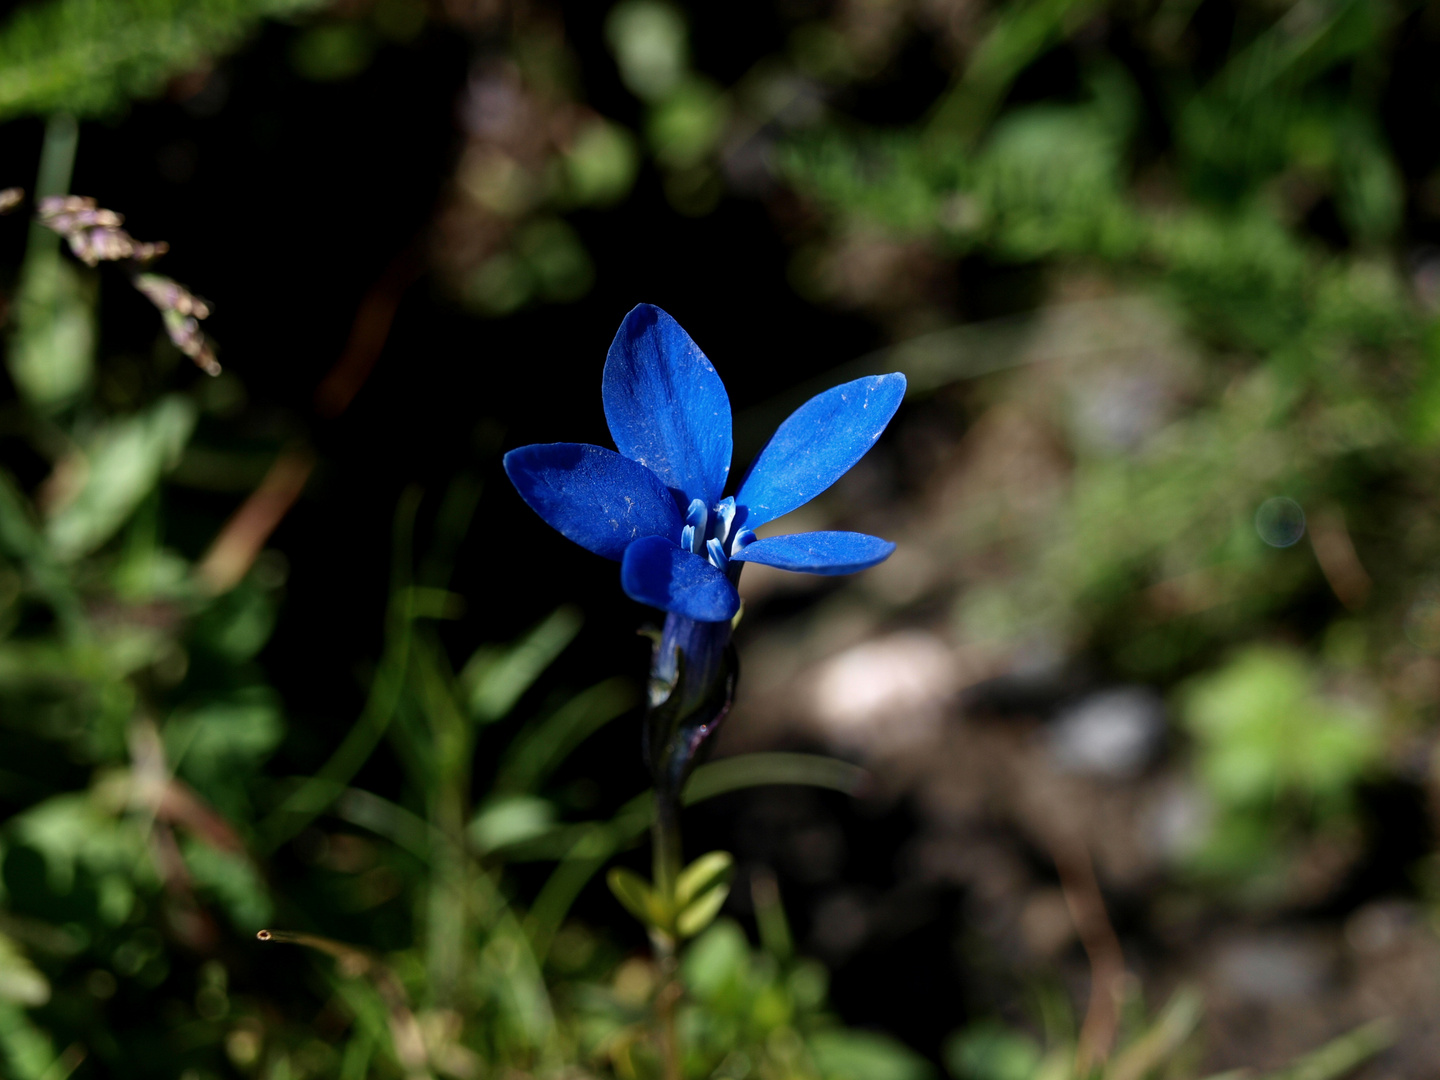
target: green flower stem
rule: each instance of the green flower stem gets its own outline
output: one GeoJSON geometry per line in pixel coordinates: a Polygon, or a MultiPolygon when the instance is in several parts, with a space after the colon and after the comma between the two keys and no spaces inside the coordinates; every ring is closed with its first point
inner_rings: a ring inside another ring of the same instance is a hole
{"type": "Polygon", "coordinates": [[[683,865],[680,817],[681,811],[681,799],[678,791],[656,791],[655,816],[652,832],[654,884],[659,894],[668,901],[673,900],[678,877],[683,865]]]}
{"type": "MultiPolygon", "coordinates": [[[[661,977],[655,1006],[665,1080],[682,1080],[681,1059],[676,1019],[678,1003],[682,993],[678,978],[677,936],[668,930],[656,928],[650,933],[661,977]]],[[[668,910],[674,911],[677,880],[683,864],[683,852],[680,820],[681,800],[677,791],[657,791],[654,824],[652,830],[654,885],[668,910]]]]}

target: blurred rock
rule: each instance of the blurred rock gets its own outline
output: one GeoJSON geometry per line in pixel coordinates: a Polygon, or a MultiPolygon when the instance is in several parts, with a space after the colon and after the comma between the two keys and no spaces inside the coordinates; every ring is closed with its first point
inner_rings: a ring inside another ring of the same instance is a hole
{"type": "Polygon", "coordinates": [[[1291,1002],[1318,994],[1330,978],[1334,959],[1333,952],[1320,937],[1277,931],[1261,935],[1248,935],[1223,942],[1217,948],[1212,968],[1214,978],[1222,992],[1245,1000],[1268,1004],[1291,1002]]]}
{"type": "Polygon", "coordinates": [[[852,647],[822,663],[813,675],[811,702],[812,714],[825,735],[835,743],[871,752],[892,750],[930,741],[936,735],[945,708],[955,690],[955,664],[949,648],[934,635],[910,629],[852,647]]]}
{"type": "Polygon", "coordinates": [[[1119,779],[1138,776],[1154,758],[1161,745],[1165,726],[1164,704],[1157,694],[1144,687],[1122,687],[1092,694],[1061,713],[1049,730],[1049,748],[1057,765],[1066,771],[1119,779]]]}

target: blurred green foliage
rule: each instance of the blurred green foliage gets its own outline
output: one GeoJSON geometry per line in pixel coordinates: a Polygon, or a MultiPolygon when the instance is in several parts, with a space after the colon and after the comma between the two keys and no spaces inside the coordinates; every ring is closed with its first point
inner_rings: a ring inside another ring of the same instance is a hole
{"type": "MultiPolygon", "coordinates": [[[[1115,1048],[1108,1058],[1087,1068],[1078,1064],[1074,1025],[1063,1004],[1050,1025],[1066,1029],[1047,1032],[1050,1045],[1044,1045],[1028,1034],[994,1021],[978,1021],[955,1033],[946,1046],[945,1060],[953,1080],[1079,1080],[1082,1076],[1107,1080],[1133,1080],[1156,1075],[1194,1075],[1194,1047],[1189,1044],[1203,1013],[1201,995],[1192,988],[1182,988],[1153,1016],[1146,1016],[1139,1001],[1129,1001],[1115,1048]]],[[[1218,1074],[1210,1080],[1252,1075],[1281,1080],[1304,1077],[1308,1080],[1337,1080],[1368,1061],[1392,1042],[1395,1033],[1388,1023],[1378,1022],[1355,1029],[1275,1072],[1218,1074]]]]}
{"type": "Polygon", "coordinates": [[[1312,666],[1302,652],[1269,646],[1253,646],[1216,671],[1196,678],[1183,695],[1182,720],[1196,743],[1198,773],[1215,806],[1202,848],[1193,855],[1198,870],[1228,878],[1264,879],[1282,869],[1266,863],[1283,852],[1291,831],[1312,824],[1344,825],[1354,815],[1353,794],[1360,781],[1373,774],[1381,758],[1380,727],[1371,702],[1324,694],[1312,666]]]}
{"type": "MultiPolygon", "coordinates": [[[[797,290],[816,303],[863,309],[901,339],[956,322],[957,312],[906,275],[921,266],[1033,272],[1042,309],[1079,280],[1106,302],[1138,293],[1199,356],[1154,429],[1110,439],[1064,399],[1043,420],[1066,465],[1065,491],[1021,529],[1006,508],[942,534],[951,556],[1004,548],[1009,576],[956,589],[958,635],[1016,649],[1036,640],[1099,659],[1108,673],[1169,687],[1209,822],[1180,865],[1186,879],[1264,895],[1310,843],[1355,832],[1362,785],[1387,774],[1393,733],[1434,724],[1435,695],[1405,673],[1440,650],[1433,492],[1440,427],[1440,343],[1432,303],[1399,254],[1422,196],[1392,150],[1377,86],[1403,34],[1403,9],[1359,0],[1277,8],[1240,2],[1224,55],[1203,64],[1185,51],[1197,4],[1044,0],[932,13],[896,3],[794,9],[779,47],[727,85],[697,62],[690,10],[657,0],[621,0],[602,23],[619,80],[635,100],[634,130],[590,106],[559,22],[517,12],[477,68],[436,262],[456,299],[491,317],[581,297],[595,284],[596,262],[569,215],[617,206],[651,168],[673,210],[703,217],[733,189],[773,201],[797,290]],[[856,121],[845,106],[896,75],[917,35],[944,71],[921,116],[891,123],[856,121]],[[1256,516],[1278,494],[1305,507],[1307,544],[1277,543],[1256,516]],[[1070,90],[1037,95],[1023,81],[1063,52],[1075,71],[1070,90]],[[521,103],[503,124],[473,103],[499,88],[521,103]],[[1127,56],[1093,44],[1102,23],[1128,34],[1127,56]]],[[[208,398],[164,368],[155,394],[118,410],[96,396],[99,276],[64,256],[57,237],[34,229],[20,273],[5,352],[26,439],[48,473],[39,485],[0,476],[0,789],[20,809],[4,824],[0,903],[0,1057],[16,1080],[60,1080],[86,1065],[112,1075],[323,1077],[598,1073],[638,1080],[658,1075],[652,1024],[660,971],[568,915],[582,888],[644,834],[651,806],[640,792],[605,819],[557,775],[588,738],[635,707],[635,688],[619,678],[536,703],[532,690],[578,632],[579,614],[564,606],[517,642],[484,646],[455,671],[434,625],[462,610],[448,574],[478,492],[460,477],[433,518],[433,551],[414,557],[420,495],[401,502],[384,645],[356,724],[312,776],[279,778],[270,761],[291,728],[256,659],[272,632],[285,575],[265,553],[224,589],[169,538],[166,479],[192,444],[208,398]],[[237,942],[277,922],[308,952],[291,985],[274,986],[237,942]],[[394,801],[355,785],[382,745],[404,777],[394,801]]],[[[935,1067],[884,1035],[844,1028],[827,1010],[824,969],[795,955],[778,898],[755,890],[759,948],[718,912],[730,870],[712,859],[684,910],[681,1015],[688,1076],[925,1080],[935,1067]]],[[[21,6],[0,28],[0,115],[111,115],[235,47],[263,20],[311,13],[313,0],[53,0],[21,6]]],[[[439,8],[387,0],[320,16],[294,32],[287,57],[304,79],[340,84],[365,72],[386,42],[413,41],[439,8]]],[[[1078,1035],[979,1023],[960,1029],[943,1060],[955,1080],[1072,1076],[1078,1035]]],[[[1198,1000],[1184,992],[1154,1017],[1126,1016],[1106,1080],[1195,1074],[1198,1000]]],[[[695,774],[692,801],[751,784],[794,782],[852,791],[856,772],[842,763],[778,754],[714,763],[695,774]]],[[[892,353],[923,395],[968,379],[972,335],[892,353]]],[[[1300,1061],[1286,1076],[1339,1077],[1378,1049],[1383,1033],[1364,1028],[1300,1061]]],[[[37,195],[65,192],[77,129],[52,119],[37,195]]],[[[653,923],[645,892],[621,872],[616,892],[653,923]]]]}
{"type": "MultiPolygon", "coordinates": [[[[589,737],[637,705],[635,687],[619,678],[547,702],[517,724],[516,710],[581,628],[580,613],[563,606],[515,643],[482,647],[454,672],[433,625],[464,610],[446,585],[480,489],[460,476],[433,515],[431,548],[418,558],[411,545],[422,500],[412,489],[398,507],[390,619],[367,702],[349,735],[314,775],[281,781],[265,768],[286,735],[285,710],[254,660],[271,635],[283,577],[273,559],[253,551],[237,582],[220,576],[213,552],[189,557],[167,544],[165,479],[193,438],[206,395],[171,374],[152,399],[122,413],[104,408],[87,373],[59,393],[43,378],[15,380],[53,472],[32,497],[6,476],[0,490],[0,711],[5,752],[23,755],[24,767],[0,771],[0,784],[23,808],[5,822],[0,850],[0,1068],[18,1080],[61,1080],[83,1066],[110,1076],[475,1076],[496,1067],[547,1072],[577,1065],[626,1077],[652,1076],[656,968],[567,917],[577,894],[608,861],[642,839],[652,816],[649,793],[639,793],[612,819],[586,820],[587,799],[552,778],[589,737]],[[254,976],[257,931],[315,950],[305,989],[344,1019],[328,1039],[285,1005],[286,991],[254,976]],[[404,774],[404,800],[394,803],[352,783],[383,742],[404,774]],[[532,903],[522,904],[507,868],[518,861],[556,864],[532,903]],[[301,880],[285,880],[274,859],[291,840],[311,854],[301,880]],[[350,925],[362,941],[266,928],[277,918],[298,926],[350,925]]],[[[713,923],[729,887],[730,856],[715,852],[682,878],[681,933],[702,935],[684,955],[686,1065],[695,1074],[885,1077],[918,1075],[913,1053],[877,1036],[849,1036],[826,1014],[824,970],[791,957],[777,898],[768,917],[772,947],[755,951],[732,922],[713,923]],[[858,1040],[869,1066],[856,1074],[846,1040],[858,1040]]],[[[800,782],[853,791],[860,770],[840,762],[777,753],[729,760],[696,773],[692,800],[759,783],[800,782]]],[[[78,347],[54,328],[71,309],[37,304],[19,309],[12,342],[45,341],[52,354],[78,347]]],[[[70,298],[87,324],[95,319],[96,280],[63,261],[50,236],[35,231],[31,242],[87,285],[70,298]]],[[[51,141],[73,155],[74,124],[54,121],[51,141]]]]}
{"type": "MultiPolygon", "coordinates": [[[[162,480],[194,433],[198,394],[177,388],[129,415],[103,416],[92,401],[35,396],[33,408],[67,434],[46,505],[38,506],[7,481],[0,517],[6,588],[0,679],[7,747],[25,747],[30,764],[0,777],[29,806],[5,822],[0,950],[0,1061],[17,1080],[67,1077],[90,1054],[108,1075],[405,1076],[474,1076],[492,1066],[548,1071],[576,1061],[626,1077],[651,1075],[653,965],[621,956],[606,938],[566,919],[572,900],[598,869],[645,834],[650,796],[642,793],[611,820],[575,820],[582,803],[550,783],[557,769],[601,727],[635,708],[635,688],[616,678],[548,704],[517,727],[506,721],[580,629],[580,613],[564,606],[513,645],[481,647],[456,674],[432,627],[462,610],[445,582],[479,490],[462,477],[445,499],[425,558],[410,553],[420,497],[413,491],[398,508],[392,614],[368,701],[352,732],[315,776],[279,783],[263,769],[285,734],[284,710],[253,660],[272,630],[280,581],[263,556],[237,585],[216,589],[204,563],[165,545],[162,480]],[[350,921],[393,943],[384,955],[323,936],[266,932],[317,950],[309,987],[342,1013],[343,1038],[321,1041],[308,1024],[231,978],[235,947],[279,917],[303,925],[350,921]],[[404,805],[350,785],[354,775],[385,740],[408,778],[404,805]],[[270,860],[279,845],[299,835],[312,852],[311,881],[282,885],[270,860]],[[558,863],[533,904],[518,903],[505,867],[516,860],[558,863]],[[476,740],[501,731],[491,776],[473,777],[476,740]],[[158,1039],[168,1047],[163,1062],[144,1057],[158,1039]]],[[[724,1062],[734,1075],[888,1076],[914,1056],[896,1044],[867,1036],[868,1073],[842,1067],[845,1034],[826,1016],[824,970],[773,950],[755,952],[732,922],[717,923],[685,954],[683,976],[693,996],[682,1017],[692,1072],[706,1075],[724,1062]]],[[[855,767],[796,755],[760,755],[698,772],[694,797],[785,780],[853,789],[855,767]]],[[[725,895],[713,882],[729,858],[695,877],[686,933],[704,931],[725,895]]]]}
{"type": "Polygon", "coordinates": [[[46,3],[22,5],[0,28],[0,118],[59,111],[88,116],[115,113],[132,99],[157,94],[169,79],[197,68],[218,54],[236,47],[263,19],[298,15],[319,6],[318,0],[52,0],[46,3]]]}
{"type": "MultiPolygon", "coordinates": [[[[1395,247],[1411,199],[1378,113],[1381,74],[1394,57],[1401,12],[1383,5],[1349,1],[1271,15],[1238,4],[1229,55],[1215,67],[1179,62],[1195,5],[1102,6],[1059,2],[1012,5],[983,20],[953,80],[918,122],[874,127],[831,115],[779,141],[781,172],[822,216],[797,256],[792,280],[812,298],[869,308],[897,325],[934,323],[947,313],[924,293],[844,286],[867,246],[935,266],[1033,267],[1057,286],[1078,281],[1105,297],[1141,295],[1192,343],[1184,349],[1156,344],[1152,361],[1129,376],[1173,397],[1147,432],[1106,431],[1079,408],[1147,409],[1112,381],[1110,406],[1055,364],[1071,400],[1064,420],[1024,402],[1027,417],[1053,431],[1068,461],[1065,489],[1044,512],[1005,533],[1011,573],[960,592],[955,613],[960,635],[1015,649],[1043,640],[1067,655],[1094,654],[1117,676],[1173,687],[1194,671],[1217,668],[1177,702],[1195,744],[1195,779],[1216,809],[1208,868],[1233,882],[1270,876],[1296,831],[1357,820],[1356,789],[1385,756],[1386,733],[1433,716],[1434,698],[1398,687],[1398,670],[1417,655],[1414,609],[1433,570],[1434,507],[1425,493],[1385,496],[1433,474],[1433,302],[1418,294],[1395,247]],[[1073,47],[1074,90],[1038,101],[1011,97],[1021,76],[1097,18],[1139,51],[1073,47]],[[1364,706],[1325,705],[1307,683],[1330,622],[1360,628],[1346,692],[1364,706]],[[1268,499],[1296,499],[1309,517],[1306,544],[1273,543],[1255,516],[1268,499]],[[1276,632],[1305,639],[1309,653],[1252,651],[1224,666],[1236,646],[1276,632]]],[[[964,554],[978,553],[998,538],[955,526],[964,554]]],[[[1037,376],[1018,375],[1014,395],[1046,399],[1037,376]]],[[[957,379],[920,365],[912,373],[934,387],[957,379]]],[[[876,361],[905,363],[903,347],[876,361]]],[[[947,361],[963,374],[965,355],[947,361]]]]}

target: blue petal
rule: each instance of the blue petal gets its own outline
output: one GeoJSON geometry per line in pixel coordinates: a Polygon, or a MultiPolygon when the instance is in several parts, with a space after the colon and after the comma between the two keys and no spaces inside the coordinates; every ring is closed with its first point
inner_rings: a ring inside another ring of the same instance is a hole
{"type": "Polygon", "coordinates": [[[700,498],[708,508],[722,495],[731,462],[732,447],[730,402],[716,370],[685,331],[667,313],[651,305],[638,305],[627,314],[610,348],[602,377],[602,394],[607,423],[620,453],[652,470],[667,486],[684,494],[686,502],[700,498]]]}
{"type": "Polygon", "coordinates": [[[907,381],[902,373],[866,377],[836,387],[814,397],[784,421],[754,461],[735,498],[746,511],[742,524],[753,528],[802,506],[829,487],[863,457],[882,433],[903,398],[907,381]]]}
{"type": "Polygon", "coordinates": [[[739,596],[726,575],[702,558],[678,547],[672,542],[657,536],[638,540],[626,549],[622,563],[621,576],[623,588],[630,597],[640,602],[702,622],[719,622],[731,619],[739,608],[739,596]]]}
{"type": "Polygon", "coordinates": [[[842,575],[865,569],[884,561],[896,549],[894,543],[862,533],[831,531],[776,536],[757,540],[732,553],[730,559],[777,567],[786,570],[824,575],[842,575]]]}
{"type": "Polygon", "coordinates": [[[641,537],[664,537],[670,543],[681,531],[681,515],[672,495],[657,476],[641,465],[605,448],[584,444],[558,443],[523,446],[504,455],[504,468],[524,501],[556,530],[592,552],[619,561],[630,544],[641,537]]]}

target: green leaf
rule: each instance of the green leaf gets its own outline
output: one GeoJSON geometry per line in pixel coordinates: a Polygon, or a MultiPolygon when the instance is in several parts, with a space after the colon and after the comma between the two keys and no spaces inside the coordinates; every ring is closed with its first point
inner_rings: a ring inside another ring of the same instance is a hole
{"type": "Polygon", "coordinates": [[[611,891],[626,909],[645,926],[653,928],[663,927],[668,920],[663,903],[650,885],[637,874],[625,868],[615,867],[608,872],[606,881],[611,891]]]}
{"type": "Polygon", "coordinates": [[[45,1004],[50,998],[50,985],[46,978],[29,960],[10,937],[0,933],[0,1000],[28,1007],[37,1007],[45,1004]]]}
{"type": "Polygon", "coordinates": [[[7,354],[8,369],[18,391],[28,404],[47,413],[73,402],[90,384],[93,375],[97,330],[95,318],[96,275],[64,257],[58,247],[59,237],[45,233],[40,226],[34,226],[15,301],[15,327],[7,354]]]}
{"type": "Polygon", "coordinates": [[[676,880],[675,896],[677,907],[684,908],[696,898],[717,884],[722,882],[728,885],[734,866],[733,856],[728,852],[716,850],[701,856],[680,872],[676,880]]]}
{"type": "Polygon", "coordinates": [[[158,483],[162,474],[175,464],[192,432],[196,417],[195,405],[187,398],[174,395],[162,399],[145,412],[101,425],[82,441],[83,460],[75,466],[83,471],[83,487],[47,522],[46,533],[56,557],[68,561],[89,553],[108,541],[158,483]]]}
{"type": "Polygon", "coordinates": [[[198,616],[193,625],[193,641],[195,646],[212,652],[231,664],[251,659],[271,637],[277,617],[275,601],[263,589],[247,579],[215,600],[198,616]]]}
{"type": "Polygon", "coordinates": [[[22,1006],[0,1001],[0,1054],[8,1068],[6,1075],[19,1080],[65,1080],[77,1063],[72,1061],[67,1067],[63,1059],[57,1059],[50,1038],[32,1023],[22,1006]]]}
{"type": "Polygon", "coordinates": [[[278,746],[285,733],[278,702],[268,689],[252,688],[224,699],[212,701],[165,723],[164,740],[170,765],[207,801],[228,818],[238,821],[247,818],[251,810],[249,787],[261,765],[278,746]]]}
{"type": "Polygon", "coordinates": [[[263,880],[254,864],[242,854],[224,851],[195,841],[186,841],[183,846],[186,865],[195,884],[199,889],[212,895],[239,930],[253,933],[264,927],[273,917],[274,907],[263,880]]]}
{"type": "Polygon", "coordinates": [[[681,975],[688,989],[703,1001],[718,997],[730,987],[741,984],[746,978],[750,969],[750,948],[743,931],[734,921],[727,918],[713,924],[701,934],[685,949],[681,963],[681,975]]]}
{"type": "Polygon", "coordinates": [[[675,920],[675,928],[678,935],[683,938],[694,936],[712,923],[719,913],[730,891],[730,883],[727,879],[716,883],[680,910],[675,920]]]}
{"type": "Polygon", "coordinates": [[[741,755],[708,763],[697,769],[686,786],[683,796],[686,805],[691,805],[730,791],[754,786],[794,784],[827,788],[853,795],[860,791],[869,776],[863,768],[839,759],[818,755],[781,752],[768,752],[741,755]]]}
{"type": "Polygon", "coordinates": [[[534,839],[550,830],[555,820],[555,807],[547,800],[532,795],[511,795],[492,799],[472,820],[467,828],[467,836],[478,851],[488,853],[504,847],[534,839]]]}
{"type": "Polygon", "coordinates": [[[934,1072],[929,1062],[894,1039],[877,1033],[849,1030],[826,1030],[812,1035],[809,1040],[811,1055],[817,1068],[824,1080],[932,1080],[934,1072]]]}
{"type": "Polygon", "coordinates": [[[165,727],[165,740],[173,769],[192,770],[195,777],[209,777],[223,772],[252,770],[274,750],[284,735],[278,704],[267,691],[258,690],[226,700],[212,702],[170,721],[165,727]]]}
{"type": "Polygon", "coordinates": [[[958,1080],[1031,1080],[1039,1066],[1042,1054],[1039,1045],[1029,1036],[1010,1030],[997,1022],[983,1021],[968,1026],[953,1036],[946,1044],[944,1058],[948,1071],[958,1080]]]}
{"type": "Polygon", "coordinates": [[[582,617],[578,609],[567,605],[557,609],[516,644],[504,649],[482,648],[473,655],[461,675],[462,684],[466,687],[468,704],[472,718],[478,723],[487,724],[507,715],[516,702],[573,639],[580,629],[582,617]]]}
{"type": "Polygon", "coordinates": [[[117,818],[90,793],[70,792],[46,799],[9,820],[9,828],[13,836],[39,853],[45,861],[47,886],[54,895],[66,896],[74,886],[77,870],[82,867],[98,876],[113,868],[134,876],[136,865],[149,866],[144,832],[134,821],[117,818]]]}

